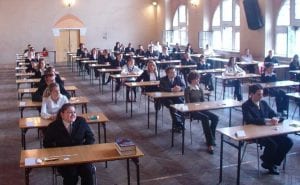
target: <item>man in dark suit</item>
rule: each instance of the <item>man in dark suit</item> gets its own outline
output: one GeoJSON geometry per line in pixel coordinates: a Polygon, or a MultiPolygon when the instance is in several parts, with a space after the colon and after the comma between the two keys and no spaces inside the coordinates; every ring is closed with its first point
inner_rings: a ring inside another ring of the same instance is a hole
{"type": "MultiPolygon", "coordinates": [[[[176,72],[174,67],[169,67],[165,70],[166,72],[166,76],[160,79],[160,91],[167,92],[179,92],[184,90],[185,86],[179,76],[176,76],[176,72]]],[[[182,113],[178,112],[170,107],[171,104],[177,104],[184,103],[184,101],[183,97],[175,97],[171,98],[166,98],[162,100],[163,104],[169,109],[172,120],[173,128],[174,128],[173,132],[180,132],[184,129],[182,123],[184,121],[184,117],[182,113]]]]}
{"type": "MultiPolygon", "coordinates": [[[[276,114],[268,105],[265,101],[261,100],[263,96],[263,88],[258,84],[249,87],[250,98],[242,105],[243,119],[246,124],[267,125],[276,125],[283,120],[282,118],[278,119],[276,114]]],[[[280,175],[277,168],[281,163],[292,146],[293,144],[292,140],[286,135],[279,135],[277,136],[273,136],[257,139],[258,143],[265,147],[263,155],[260,157],[263,162],[262,167],[269,170],[269,173],[273,175],[280,175]]]]}
{"type": "Polygon", "coordinates": [[[265,57],[264,62],[265,66],[267,63],[271,63],[276,64],[274,63],[278,64],[279,62],[277,58],[275,56],[274,58],[273,51],[274,50],[270,50],[268,51],[268,55],[269,56],[265,57]]]}
{"type": "MultiPolygon", "coordinates": [[[[56,147],[63,147],[72,146],[93,144],[95,142],[94,135],[89,126],[86,122],[84,118],[76,116],[76,111],[74,106],[68,103],[63,105],[57,115],[57,119],[51,123],[49,125],[46,130],[44,139],[43,144],[45,148],[56,147]]],[[[64,166],[58,167],[58,172],[62,175],[64,184],[71,185],[76,185],[78,180],[78,176],[82,177],[81,178],[81,184],[88,185],[93,185],[93,177],[92,164],[88,163],[87,164],[73,165],[64,166]]]]}

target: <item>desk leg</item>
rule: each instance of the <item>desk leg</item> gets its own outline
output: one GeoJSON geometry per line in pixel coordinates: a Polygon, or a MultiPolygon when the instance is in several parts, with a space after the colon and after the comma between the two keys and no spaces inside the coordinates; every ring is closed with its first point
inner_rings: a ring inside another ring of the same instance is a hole
{"type": "Polygon", "coordinates": [[[98,142],[101,143],[101,138],[100,125],[102,123],[99,122],[97,123],[98,127],[98,142]]]}
{"type": "Polygon", "coordinates": [[[148,116],[147,118],[148,120],[148,130],[150,126],[149,127],[150,123],[150,104],[149,106],[150,102],[150,96],[148,96],[148,114],[147,112],[148,116]]]}
{"type": "Polygon", "coordinates": [[[139,163],[139,159],[137,158],[133,158],[132,160],[136,166],[136,174],[137,178],[136,176],[137,180],[137,185],[140,185],[140,174],[139,163]]]}
{"type": "MultiPolygon", "coordinates": [[[[182,155],[184,155],[185,139],[185,119],[183,123],[182,134],[182,155]]],[[[173,131],[172,132],[173,134],[173,131]]]]}
{"type": "Polygon", "coordinates": [[[25,184],[28,185],[29,185],[29,177],[31,170],[31,168],[25,168],[25,184]]]}
{"type": "Polygon", "coordinates": [[[231,122],[232,112],[232,108],[229,108],[229,127],[231,127],[231,122]]]}
{"type": "Polygon", "coordinates": [[[174,125],[172,121],[171,134],[171,147],[175,146],[174,145],[174,125]]]}
{"type": "Polygon", "coordinates": [[[130,185],[130,172],[129,159],[126,159],[127,165],[127,179],[128,185],[130,185]]]}
{"type": "Polygon", "coordinates": [[[21,141],[22,147],[25,151],[26,147],[26,135],[27,129],[21,129],[21,141]]]}
{"type": "Polygon", "coordinates": [[[219,177],[219,183],[223,182],[222,181],[222,175],[223,161],[223,146],[224,142],[223,144],[224,141],[224,137],[222,133],[221,135],[221,144],[220,148],[221,146],[220,151],[220,162],[219,177]]]}
{"type": "Polygon", "coordinates": [[[98,77],[99,81],[98,85],[99,83],[99,92],[101,93],[101,74],[99,74],[100,76],[98,77]]]}
{"type": "Polygon", "coordinates": [[[131,86],[129,93],[131,94],[131,99],[130,106],[131,104],[130,110],[131,108],[130,116],[132,119],[132,115],[133,111],[132,112],[133,106],[133,90],[131,86]]]}
{"type": "Polygon", "coordinates": [[[158,114],[158,110],[155,110],[155,135],[157,135],[157,126],[158,114]]]}
{"type": "MultiPolygon", "coordinates": [[[[288,95],[287,98],[288,96],[288,100],[287,104],[288,102],[287,111],[287,120],[289,117],[289,104],[290,100],[288,95]]],[[[296,106],[297,106],[297,105],[296,104],[296,106]]]]}
{"type": "Polygon", "coordinates": [[[112,77],[111,81],[112,79],[112,85],[111,89],[112,101],[113,103],[113,99],[114,85],[114,79],[112,77]]]}
{"type": "Polygon", "coordinates": [[[217,88],[217,78],[215,78],[215,99],[216,101],[217,88]]]}
{"type": "Polygon", "coordinates": [[[240,183],[240,174],[241,160],[241,153],[242,143],[243,142],[239,141],[238,146],[238,159],[237,174],[237,185],[241,184],[240,183]]]}
{"type": "Polygon", "coordinates": [[[24,108],[20,108],[21,118],[23,118],[23,114],[24,108]]]}
{"type": "Polygon", "coordinates": [[[106,130],[106,123],[103,124],[104,136],[104,143],[108,142],[107,141],[106,130]]]}

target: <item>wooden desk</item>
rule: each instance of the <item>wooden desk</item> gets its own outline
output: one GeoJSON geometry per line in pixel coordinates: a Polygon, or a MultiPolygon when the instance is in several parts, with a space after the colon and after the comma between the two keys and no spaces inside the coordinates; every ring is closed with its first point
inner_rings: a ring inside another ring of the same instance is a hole
{"type": "MultiPolygon", "coordinates": [[[[125,85],[126,87],[130,88],[130,90],[134,87],[141,87],[154,86],[158,86],[160,83],[160,81],[144,81],[140,82],[126,82],[125,85]]],[[[132,107],[133,103],[134,102],[130,101],[130,106],[131,110],[130,113],[130,117],[132,117],[132,107]]],[[[128,100],[126,97],[126,114],[128,111],[128,100]]],[[[131,92],[131,100],[133,99],[132,94],[131,92]]]]}
{"type": "MultiPolygon", "coordinates": [[[[21,114],[21,118],[23,118],[23,113],[24,109],[29,108],[36,108],[39,112],[40,114],[41,105],[42,107],[42,102],[35,102],[31,100],[28,100],[24,101],[18,101],[17,106],[19,109],[21,114]]],[[[82,105],[82,113],[87,113],[87,103],[89,103],[89,101],[87,97],[86,97],[80,96],[82,97],[71,97],[69,101],[69,103],[73,104],[74,105],[82,105]]]]}
{"type": "Polygon", "coordinates": [[[98,69],[111,67],[110,66],[110,64],[101,64],[95,63],[97,64],[90,64],[88,65],[90,72],[90,83],[93,84],[94,76],[93,77],[94,73],[94,69],[98,69]]]}
{"type": "MultiPolygon", "coordinates": [[[[293,93],[287,93],[286,95],[290,98],[291,98],[295,99],[295,101],[300,99],[300,92],[295,92],[293,93]]],[[[287,114],[287,119],[289,115],[289,101],[288,103],[287,114]]],[[[295,114],[296,109],[296,107],[294,112],[295,114]]],[[[296,102],[296,106],[299,106],[297,104],[296,102]]],[[[294,115],[293,113],[292,120],[294,115]]],[[[300,113],[300,108],[299,111],[300,113]]]]}
{"type": "MultiPolygon", "coordinates": [[[[44,119],[40,117],[29,117],[27,118],[20,118],[19,121],[19,127],[21,130],[21,140],[22,148],[25,149],[26,149],[26,133],[28,129],[40,129],[45,128],[54,120],[48,119],[44,119]]],[[[103,126],[104,134],[104,140],[105,144],[107,140],[106,137],[106,124],[109,120],[103,113],[99,112],[100,113],[88,113],[80,115],[78,116],[81,116],[85,118],[88,124],[97,124],[98,126],[98,142],[101,143],[100,128],[101,124],[103,126]],[[92,116],[96,118],[95,119],[91,119],[92,116]]]]}
{"type": "MultiPolygon", "coordinates": [[[[18,91],[18,99],[21,99],[22,100],[23,95],[26,94],[32,94],[36,92],[38,88],[25,88],[23,89],[19,88],[18,91]]],[[[66,91],[70,92],[72,96],[76,96],[76,90],[77,90],[79,89],[75,86],[66,86],[64,87],[66,91]]]]}
{"type": "MultiPolygon", "coordinates": [[[[102,73],[111,73],[109,74],[115,73],[119,73],[123,70],[120,68],[101,68],[96,70],[99,72],[99,91],[101,91],[103,95],[103,85],[104,85],[101,80],[102,80],[102,73]]],[[[114,88],[113,86],[111,87],[114,88]]],[[[111,83],[113,84],[113,82],[111,83]]]]}
{"type": "Polygon", "coordinates": [[[28,68],[25,66],[21,66],[23,67],[18,66],[16,67],[15,68],[16,72],[24,71],[28,68]]]}
{"type": "Polygon", "coordinates": [[[83,79],[85,79],[85,65],[89,65],[88,66],[91,64],[95,64],[99,61],[95,60],[81,60],[83,61],[79,61],[79,65],[80,67],[78,73],[79,71],[79,77],[81,74],[82,71],[83,73],[83,79]]]}
{"type": "Polygon", "coordinates": [[[35,75],[35,73],[31,72],[29,73],[16,73],[15,75],[17,79],[23,78],[27,78],[31,77],[35,75]]]}
{"type": "MultiPolygon", "coordinates": [[[[16,80],[17,88],[19,88],[21,84],[31,83],[29,84],[39,83],[41,79],[39,78],[34,78],[30,79],[18,79],[16,80]]],[[[63,77],[61,77],[61,80],[63,81],[67,80],[63,77]]]]}
{"type": "Polygon", "coordinates": [[[157,66],[158,70],[158,76],[160,79],[160,74],[161,66],[164,65],[171,65],[180,64],[181,62],[181,60],[163,60],[161,61],[156,61],[157,66]]]}
{"type": "MultiPolygon", "coordinates": [[[[149,127],[150,123],[150,100],[151,98],[155,100],[155,99],[159,99],[175,97],[180,97],[184,96],[184,92],[182,91],[180,92],[146,92],[146,94],[148,97],[148,129],[150,126],[149,127]]],[[[155,110],[155,134],[157,134],[157,124],[158,110],[155,110]]]]}
{"type": "Polygon", "coordinates": [[[116,79],[120,79],[122,82],[122,79],[136,77],[138,77],[142,74],[112,74],[109,76],[113,79],[111,80],[112,82],[112,86],[111,90],[112,96],[112,102],[113,100],[113,94],[115,93],[115,105],[117,102],[117,93],[118,92],[114,92],[114,82],[116,79]]]}
{"type": "Polygon", "coordinates": [[[215,68],[217,69],[211,69],[199,70],[195,70],[193,71],[199,74],[208,73],[222,73],[226,70],[223,68],[215,68]]]}
{"type": "Polygon", "coordinates": [[[240,178],[241,156],[241,151],[243,144],[245,141],[258,139],[260,138],[273,136],[286,134],[295,133],[300,131],[300,123],[299,121],[291,120],[285,120],[283,123],[276,126],[268,126],[248,125],[231,127],[221,128],[217,128],[217,130],[221,135],[221,142],[220,159],[219,182],[220,184],[222,181],[223,159],[223,148],[224,143],[226,143],[235,148],[238,150],[237,180],[236,183],[238,185],[240,184],[240,178]],[[244,131],[246,136],[241,138],[236,137],[236,132],[242,130],[244,131]],[[230,139],[225,141],[224,136],[228,137],[230,139]],[[299,126],[292,126],[293,124],[297,124],[299,126]],[[238,142],[238,144],[235,143],[238,142]]]}
{"type": "MultiPolygon", "coordinates": [[[[232,108],[237,107],[241,107],[243,103],[235,100],[229,99],[227,100],[214,101],[206,102],[189,103],[183,104],[175,104],[170,106],[177,111],[184,113],[188,113],[201,111],[210,110],[222,109],[229,108],[229,128],[231,125],[231,116],[232,108]]],[[[182,133],[182,154],[184,154],[184,130],[182,133]]],[[[174,134],[172,131],[172,147],[174,144],[174,134]]]]}
{"type": "Polygon", "coordinates": [[[224,68],[224,65],[228,63],[229,59],[223,58],[211,57],[209,57],[206,59],[207,63],[210,63],[212,68],[224,68]],[[217,64],[218,62],[218,66],[217,64]]]}
{"type": "MultiPolygon", "coordinates": [[[[234,80],[247,79],[258,78],[261,76],[257,74],[248,73],[244,75],[227,76],[219,75],[215,76],[215,100],[216,100],[217,84],[218,79],[220,79],[222,82],[228,80],[234,80]]],[[[223,97],[224,99],[224,96],[223,97]]]]}
{"type": "Polygon", "coordinates": [[[61,147],[41,149],[27,150],[22,150],[20,156],[20,167],[25,169],[25,184],[29,185],[29,176],[32,169],[35,168],[56,167],[68,165],[81,164],[90,163],[111,161],[120,160],[127,160],[127,172],[128,184],[130,184],[130,179],[129,158],[133,161],[136,167],[137,180],[137,184],[140,185],[140,179],[139,158],[145,155],[143,153],[137,146],[136,149],[136,154],[124,156],[119,154],[114,143],[103,143],[105,144],[100,144],[84,145],[68,147],[61,147]],[[54,156],[59,158],[58,160],[39,163],[36,163],[36,159],[41,159],[54,157],[54,156]]]}
{"type": "Polygon", "coordinates": [[[285,81],[280,81],[265,83],[258,83],[264,88],[273,88],[286,87],[295,86],[299,86],[300,84],[300,82],[297,82],[289,80],[283,80],[285,81]]]}

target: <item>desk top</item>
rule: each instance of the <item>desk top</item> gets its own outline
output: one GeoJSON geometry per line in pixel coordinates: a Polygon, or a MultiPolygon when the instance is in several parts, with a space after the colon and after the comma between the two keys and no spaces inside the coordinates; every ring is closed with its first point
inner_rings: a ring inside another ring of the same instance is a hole
{"type": "Polygon", "coordinates": [[[84,60],[79,62],[82,62],[80,63],[87,64],[93,64],[99,62],[96,60],[84,60]]]}
{"type": "Polygon", "coordinates": [[[194,71],[200,74],[205,73],[221,73],[225,71],[225,69],[223,68],[218,68],[214,69],[210,69],[200,70],[196,70],[194,71]]]}
{"type": "MultiPolygon", "coordinates": [[[[20,88],[19,90],[18,88],[18,93],[34,93],[36,92],[38,88],[20,88]]],[[[79,89],[75,86],[64,86],[65,90],[68,91],[75,91],[79,89]]]]}
{"type": "Polygon", "coordinates": [[[111,65],[109,64],[96,64],[92,63],[94,64],[89,64],[89,67],[94,68],[100,67],[98,68],[103,67],[108,67],[111,65]]]}
{"type": "Polygon", "coordinates": [[[285,80],[283,81],[279,81],[267,83],[258,83],[264,88],[269,88],[278,87],[282,87],[291,86],[300,85],[300,82],[297,82],[289,80],[285,80]]]}
{"type": "Polygon", "coordinates": [[[140,82],[126,82],[125,85],[129,87],[138,87],[153,86],[158,86],[160,83],[160,81],[142,81],[140,82]]]}
{"type": "MultiPolygon", "coordinates": [[[[26,118],[20,118],[19,121],[19,127],[20,129],[39,128],[43,128],[48,126],[54,120],[48,119],[44,119],[40,117],[30,117],[26,118]]],[[[105,123],[109,121],[109,120],[104,114],[100,112],[101,113],[89,113],[78,115],[85,118],[88,124],[99,123],[105,123]],[[95,119],[91,119],[91,117],[95,117],[95,119]]]]}
{"type": "Polygon", "coordinates": [[[249,62],[243,61],[239,62],[236,62],[236,64],[241,65],[257,65],[261,63],[262,62],[256,61],[249,62]]]}
{"type": "Polygon", "coordinates": [[[300,70],[290,70],[289,73],[300,74],[300,70]]]}
{"type": "Polygon", "coordinates": [[[191,68],[197,68],[197,65],[174,65],[173,67],[177,69],[191,68]]]}
{"type": "MultiPolygon", "coordinates": [[[[30,79],[17,79],[16,82],[17,84],[26,83],[36,83],[40,82],[41,79],[39,78],[32,78],[30,79]]],[[[61,80],[64,81],[66,80],[65,77],[61,77],[61,80]]]]}
{"type": "Polygon", "coordinates": [[[232,79],[238,79],[251,78],[256,77],[254,78],[260,77],[262,76],[258,74],[248,73],[244,75],[227,76],[219,75],[214,77],[216,78],[225,80],[232,79]]]}
{"type": "Polygon", "coordinates": [[[157,64],[170,64],[177,63],[181,63],[181,60],[163,60],[161,61],[156,61],[157,64]]]}
{"type": "Polygon", "coordinates": [[[127,78],[134,77],[138,77],[142,74],[111,74],[110,76],[113,78],[127,78]]]}
{"type": "Polygon", "coordinates": [[[207,60],[218,61],[219,62],[228,63],[229,59],[222,58],[212,57],[208,57],[207,60]]]}
{"type": "Polygon", "coordinates": [[[238,107],[242,106],[243,102],[231,99],[229,99],[225,100],[214,101],[200,102],[191,103],[179,104],[175,104],[170,106],[172,107],[178,111],[183,112],[191,112],[207,110],[221,109],[225,108],[238,107]]]}
{"type": "Polygon", "coordinates": [[[120,72],[123,70],[120,68],[100,68],[102,69],[97,69],[97,71],[101,73],[104,72],[120,72]]]}
{"type": "Polygon", "coordinates": [[[166,98],[175,97],[179,97],[184,96],[184,92],[182,91],[180,92],[146,92],[146,95],[153,98],[166,98]]]}
{"type": "MultiPolygon", "coordinates": [[[[27,100],[23,101],[18,101],[18,103],[17,107],[20,108],[26,108],[33,107],[31,108],[40,107],[42,106],[42,102],[37,102],[30,100],[27,100]]],[[[70,103],[74,105],[82,104],[86,104],[90,102],[89,101],[87,97],[81,96],[79,97],[71,97],[70,99],[70,103]]]]}
{"type": "Polygon", "coordinates": [[[300,93],[299,92],[295,92],[293,93],[287,93],[286,95],[294,98],[298,98],[299,100],[300,96],[300,93]]]}
{"type": "Polygon", "coordinates": [[[263,126],[250,124],[248,125],[238,126],[222,128],[218,128],[217,131],[226,136],[237,141],[242,141],[260,138],[277,135],[293,133],[298,132],[300,131],[300,121],[292,120],[285,120],[283,123],[275,126],[271,126],[261,125],[263,126]],[[237,137],[236,135],[237,131],[242,131],[242,129],[245,133],[245,137],[237,137]]]}
{"type": "Polygon", "coordinates": [[[20,168],[33,168],[46,167],[68,165],[81,164],[85,163],[100,162],[118,160],[134,158],[138,158],[144,156],[141,150],[136,146],[136,155],[120,155],[118,152],[114,143],[104,143],[102,144],[82,145],[78,146],[66,147],[61,147],[40,149],[22,150],[20,156],[20,168]],[[58,160],[52,161],[44,161],[43,159],[47,158],[54,158],[52,157],[58,158],[58,160]],[[38,164],[35,159],[42,159],[42,162],[38,164]]]}

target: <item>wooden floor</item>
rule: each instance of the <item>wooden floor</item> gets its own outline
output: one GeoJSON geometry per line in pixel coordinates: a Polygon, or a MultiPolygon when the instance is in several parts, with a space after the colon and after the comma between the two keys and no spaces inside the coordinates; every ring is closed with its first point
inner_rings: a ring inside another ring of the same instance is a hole
{"type": "MultiPolygon", "coordinates": [[[[88,107],[88,112],[99,111],[104,112],[111,121],[107,124],[108,142],[113,142],[116,136],[122,136],[131,138],[141,149],[146,155],[140,160],[141,168],[141,184],[148,185],[211,185],[218,184],[220,149],[220,135],[217,133],[217,144],[214,155],[210,155],[206,151],[204,136],[202,132],[201,124],[196,121],[192,122],[192,143],[191,145],[190,126],[188,121],[186,125],[186,136],[185,155],[181,155],[181,135],[175,134],[175,146],[171,148],[171,124],[168,110],[164,109],[163,116],[160,111],[158,125],[158,135],[154,134],[154,113],[152,104],[151,106],[151,120],[150,129],[147,128],[147,116],[145,106],[145,97],[138,92],[137,101],[134,105],[133,112],[134,117],[132,119],[125,111],[124,94],[122,90],[118,95],[118,104],[111,102],[110,86],[104,86],[104,94],[99,93],[97,80],[93,86],[89,83],[88,76],[84,80],[64,65],[58,65],[57,70],[62,76],[66,77],[65,85],[75,85],[80,89],[75,93],[79,96],[87,96],[90,100],[88,107]]],[[[0,79],[1,87],[0,91],[2,104],[1,108],[0,137],[0,185],[15,185],[24,184],[24,169],[19,169],[19,162],[21,146],[21,133],[18,127],[18,121],[20,114],[16,106],[17,96],[17,91],[15,81],[15,76],[14,65],[2,65],[0,72],[0,79]]],[[[241,173],[241,184],[248,185],[258,184],[291,185],[295,185],[300,184],[300,137],[295,135],[290,135],[294,142],[294,146],[287,158],[287,163],[286,170],[281,172],[280,176],[274,176],[268,175],[262,168],[262,175],[258,178],[256,162],[256,148],[252,146],[248,148],[243,163],[241,173]]],[[[121,185],[126,184],[126,165],[125,161],[108,162],[108,168],[102,163],[96,163],[98,184],[107,185],[121,185]]],[[[223,184],[232,185],[236,183],[236,172],[237,154],[236,150],[225,144],[223,184]]],[[[30,175],[31,185],[42,185],[52,184],[52,173],[51,169],[33,169],[30,175]]],[[[29,130],[27,136],[27,148],[39,148],[36,130],[29,130]]],[[[228,110],[213,111],[220,116],[220,121],[218,127],[223,127],[228,126],[228,110]]],[[[240,125],[242,118],[240,110],[233,110],[233,125],[240,125]]],[[[24,116],[34,116],[38,113],[33,110],[31,111],[25,111],[24,116]]],[[[132,166],[131,170],[133,177],[135,168],[132,166]]],[[[221,98],[221,94],[217,92],[217,99],[221,98]]],[[[298,113],[294,118],[299,120],[298,113]]],[[[96,134],[96,124],[93,129],[96,134]]]]}

